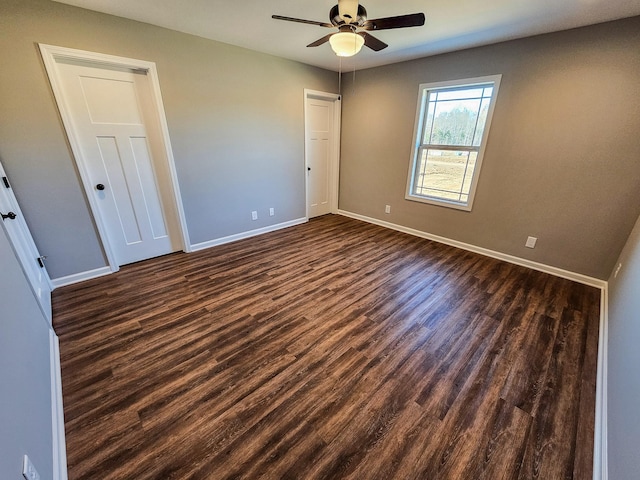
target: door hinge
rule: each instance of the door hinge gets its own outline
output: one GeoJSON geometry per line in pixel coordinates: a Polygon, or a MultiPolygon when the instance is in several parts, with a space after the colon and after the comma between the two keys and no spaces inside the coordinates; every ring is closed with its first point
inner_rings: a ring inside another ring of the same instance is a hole
{"type": "Polygon", "coordinates": [[[4,176],[3,175],[2,180],[6,188],[9,189],[11,188],[8,180],[6,176],[4,176]]]}
{"type": "Polygon", "coordinates": [[[46,258],[46,256],[40,256],[42,257],[37,257],[36,259],[40,268],[45,268],[44,261],[46,258]]]}

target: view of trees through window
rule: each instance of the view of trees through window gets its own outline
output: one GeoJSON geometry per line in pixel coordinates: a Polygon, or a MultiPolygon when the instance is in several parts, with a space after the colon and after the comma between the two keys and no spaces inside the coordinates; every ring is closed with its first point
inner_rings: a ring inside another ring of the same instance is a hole
{"type": "Polygon", "coordinates": [[[463,204],[468,202],[480,148],[494,91],[494,83],[424,90],[420,137],[421,141],[416,153],[415,168],[411,193],[415,195],[456,202],[463,204]]]}

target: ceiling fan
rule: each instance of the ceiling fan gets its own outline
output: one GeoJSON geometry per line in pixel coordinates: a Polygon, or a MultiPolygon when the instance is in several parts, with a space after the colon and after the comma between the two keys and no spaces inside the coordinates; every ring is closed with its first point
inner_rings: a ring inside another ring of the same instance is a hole
{"type": "Polygon", "coordinates": [[[425,24],[425,15],[421,13],[411,14],[368,20],[366,9],[355,0],[338,0],[338,4],[331,8],[329,15],[330,23],[314,21],[276,15],[272,15],[273,19],[309,24],[329,28],[338,28],[337,32],[331,33],[306,46],[309,47],[316,47],[328,42],[338,56],[352,56],[359,52],[363,45],[375,51],[379,51],[389,46],[367,32],[371,31],[421,26],[425,24]]]}

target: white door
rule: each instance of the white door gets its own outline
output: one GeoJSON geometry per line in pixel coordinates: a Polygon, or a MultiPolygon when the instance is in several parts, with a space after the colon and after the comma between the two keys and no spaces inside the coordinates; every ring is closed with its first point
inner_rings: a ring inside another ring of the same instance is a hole
{"type": "Polygon", "coordinates": [[[172,198],[170,174],[161,162],[156,160],[162,153],[159,126],[146,72],[102,65],[80,60],[60,59],[57,65],[62,93],[71,121],[76,141],[86,169],[85,188],[94,197],[113,255],[118,266],[173,252],[181,248],[178,220],[172,198]]]}
{"type": "Polygon", "coordinates": [[[50,279],[44,265],[43,258],[39,253],[23,216],[3,167],[0,163],[0,211],[2,215],[2,225],[17,256],[43,313],[50,323],[52,318],[51,303],[51,286],[50,279]]]}
{"type": "Polygon", "coordinates": [[[306,92],[305,97],[305,143],[307,174],[307,213],[309,218],[327,214],[337,210],[338,131],[337,118],[339,97],[329,99],[319,98],[317,94],[311,95],[306,92]]]}

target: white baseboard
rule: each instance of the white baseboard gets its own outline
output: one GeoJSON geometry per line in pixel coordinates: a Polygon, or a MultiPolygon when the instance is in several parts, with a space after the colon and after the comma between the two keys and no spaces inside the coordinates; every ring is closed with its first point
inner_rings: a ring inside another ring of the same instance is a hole
{"type": "Polygon", "coordinates": [[[255,236],[286,228],[308,222],[308,218],[304,217],[265,227],[220,238],[200,243],[194,244],[190,246],[190,251],[194,252],[243,239],[249,238],[255,236]]]}
{"type": "Polygon", "coordinates": [[[56,288],[77,283],[95,278],[113,273],[110,267],[106,266],[100,268],[71,275],[54,279],[51,280],[53,287],[56,288]]]}
{"type": "MultiPolygon", "coordinates": [[[[209,241],[191,245],[184,251],[189,252],[193,252],[247,238],[305,223],[309,220],[304,217],[289,221],[229,236],[209,241]]],[[[51,282],[54,288],[56,288],[77,283],[113,273],[112,269],[108,266],[63,277],[52,279],[51,282]]]]}
{"type": "Polygon", "coordinates": [[[608,443],[607,439],[608,431],[607,427],[608,417],[607,411],[608,407],[607,403],[608,391],[608,287],[602,288],[599,335],[597,369],[596,392],[596,408],[595,417],[594,440],[593,480],[608,480],[608,443]]]}
{"type": "MultiPolygon", "coordinates": [[[[608,314],[608,285],[606,281],[484,248],[362,215],[338,209],[338,214],[412,235],[441,243],[574,281],[601,289],[601,301],[597,369],[595,425],[594,441],[593,480],[608,480],[607,429],[608,314]]],[[[53,433],[54,480],[67,480],[66,452],[64,430],[64,421],[62,403],[62,393],[58,339],[51,329],[50,333],[53,433]]],[[[190,245],[189,251],[193,252],[278,230],[307,222],[309,218],[305,217],[201,243],[190,245]]],[[[54,287],[59,287],[95,278],[112,273],[109,267],[101,268],[51,280],[54,287]]]]}
{"type": "Polygon", "coordinates": [[[67,473],[66,450],[64,418],[61,375],[59,344],[58,338],[53,330],[49,330],[50,336],[50,365],[51,383],[52,429],[53,463],[53,480],[67,480],[67,473]]]}
{"type": "Polygon", "coordinates": [[[338,214],[363,221],[381,226],[412,235],[438,242],[514,264],[532,269],[601,289],[605,287],[607,283],[606,281],[551,266],[503,253],[429,233],[358,214],[342,210],[338,210],[338,214]]]}
{"type": "Polygon", "coordinates": [[[608,338],[608,281],[602,280],[521,258],[458,241],[388,222],[339,209],[338,214],[370,223],[473,252],[539,271],[601,289],[601,300],[598,348],[594,442],[593,480],[608,480],[607,427],[607,404],[608,338]]]}

